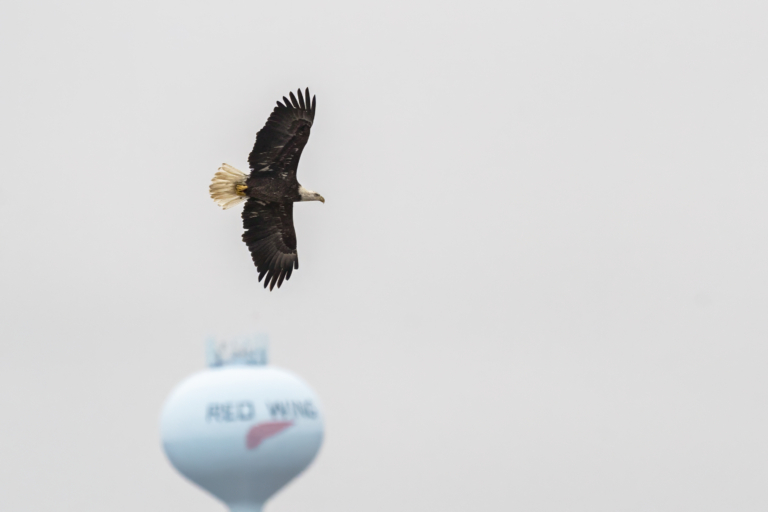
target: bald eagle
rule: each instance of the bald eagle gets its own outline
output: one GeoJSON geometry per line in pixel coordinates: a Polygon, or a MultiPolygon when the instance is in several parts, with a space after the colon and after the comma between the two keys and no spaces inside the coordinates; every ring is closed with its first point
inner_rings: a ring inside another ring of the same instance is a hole
{"type": "Polygon", "coordinates": [[[245,201],[242,218],[245,231],[242,237],[249,249],[254,263],[259,273],[259,281],[271,290],[290,278],[293,270],[298,268],[297,243],[293,220],[293,203],[305,201],[325,201],[321,195],[302,186],[296,177],[299,159],[308,140],[316,109],[315,96],[310,99],[308,87],[303,94],[299,89],[296,97],[292,92],[275,106],[264,127],[257,133],[255,144],[248,158],[250,169],[249,176],[225,163],[217,171],[210,186],[210,195],[225,210],[245,201]]]}

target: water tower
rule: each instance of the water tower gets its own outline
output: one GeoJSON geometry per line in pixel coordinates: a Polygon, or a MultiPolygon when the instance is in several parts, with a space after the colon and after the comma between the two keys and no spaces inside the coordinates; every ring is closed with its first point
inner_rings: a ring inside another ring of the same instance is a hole
{"type": "Polygon", "coordinates": [[[192,375],[176,386],[165,403],[161,416],[161,438],[166,455],[180,473],[227,504],[233,512],[260,512],[265,501],[307,467],[317,454],[323,439],[323,424],[321,408],[317,396],[307,384],[290,372],[267,365],[267,349],[266,336],[258,335],[209,340],[207,347],[208,369],[192,375]]]}

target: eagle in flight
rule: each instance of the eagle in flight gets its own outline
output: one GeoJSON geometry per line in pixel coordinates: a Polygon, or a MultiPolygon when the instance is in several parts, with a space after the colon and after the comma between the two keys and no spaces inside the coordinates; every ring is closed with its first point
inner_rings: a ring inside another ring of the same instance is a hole
{"type": "Polygon", "coordinates": [[[257,134],[255,144],[249,156],[250,175],[246,174],[225,163],[217,171],[210,186],[210,195],[225,210],[245,201],[242,216],[245,231],[242,237],[249,249],[254,263],[259,273],[259,281],[264,280],[264,287],[272,290],[275,286],[280,287],[284,280],[289,279],[294,269],[298,269],[297,242],[293,219],[293,203],[305,201],[325,201],[321,195],[302,186],[297,180],[297,168],[301,154],[308,140],[315,115],[316,103],[315,97],[310,98],[308,87],[303,94],[299,89],[296,97],[291,91],[289,99],[283,96],[283,103],[279,101],[264,126],[257,134]]]}

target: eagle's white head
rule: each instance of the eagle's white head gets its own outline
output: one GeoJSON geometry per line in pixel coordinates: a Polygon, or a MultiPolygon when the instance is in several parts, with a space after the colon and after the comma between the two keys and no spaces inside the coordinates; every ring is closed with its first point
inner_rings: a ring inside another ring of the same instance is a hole
{"type": "Polygon", "coordinates": [[[299,187],[300,201],[304,202],[305,201],[319,201],[323,203],[325,202],[323,196],[311,190],[307,189],[301,185],[299,187]]]}

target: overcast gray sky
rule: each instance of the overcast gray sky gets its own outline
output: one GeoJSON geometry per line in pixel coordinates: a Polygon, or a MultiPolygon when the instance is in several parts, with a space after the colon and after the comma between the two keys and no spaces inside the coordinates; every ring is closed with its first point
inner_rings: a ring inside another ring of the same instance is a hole
{"type": "Polygon", "coordinates": [[[157,417],[174,384],[204,366],[204,336],[222,329],[270,329],[273,363],[299,373],[323,398],[327,438],[315,465],[267,506],[268,512],[311,511],[763,511],[768,509],[768,344],[768,143],[768,3],[755,1],[377,2],[4,1],[0,10],[0,166],[0,510],[221,512],[222,505],[175,474],[160,449],[157,417]],[[323,194],[327,202],[296,205],[295,216],[301,267],[278,292],[263,291],[241,238],[239,211],[221,211],[208,196],[208,183],[222,161],[244,169],[256,133],[280,96],[307,85],[317,97],[317,117],[298,172],[302,184],[323,194]]]}

